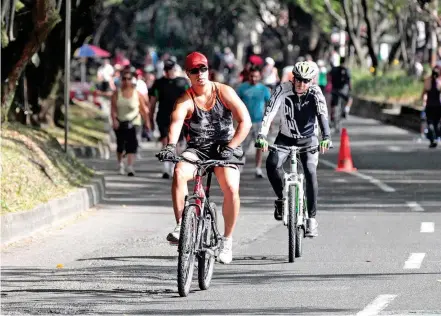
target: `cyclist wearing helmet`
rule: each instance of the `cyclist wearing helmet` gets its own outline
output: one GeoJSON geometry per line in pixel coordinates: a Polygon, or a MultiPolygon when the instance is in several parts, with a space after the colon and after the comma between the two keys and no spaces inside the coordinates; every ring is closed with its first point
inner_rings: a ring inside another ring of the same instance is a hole
{"type": "MultiPolygon", "coordinates": [[[[280,108],[282,108],[281,123],[279,132],[275,141],[277,145],[305,147],[319,145],[322,153],[328,150],[331,144],[326,101],[320,87],[311,83],[318,73],[318,67],[313,61],[297,62],[293,70],[293,81],[280,84],[274,91],[266,108],[261,130],[256,141],[256,147],[268,150],[267,135],[272,121],[280,108]],[[317,119],[322,135],[322,140],[318,142],[317,119]]],[[[306,236],[313,237],[318,235],[317,229],[316,212],[318,188],[316,171],[318,160],[318,152],[300,153],[300,158],[305,174],[308,215],[306,236]]],[[[287,153],[271,151],[267,159],[266,164],[268,178],[278,198],[275,202],[274,216],[276,220],[282,220],[283,196],[283,163],[289,158],[287,153]]]]}

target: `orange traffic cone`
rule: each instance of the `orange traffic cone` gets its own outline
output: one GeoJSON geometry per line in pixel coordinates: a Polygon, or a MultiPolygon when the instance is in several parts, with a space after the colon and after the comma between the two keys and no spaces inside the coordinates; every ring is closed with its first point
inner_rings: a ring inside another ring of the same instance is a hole
{"type": "Polygon", "coordinates": [[[358,169],[354,168],[351,154],[349,139],[349,137],[346,128],[342,128],[340,148],[338,160],[338,165],[336,169],[336,171],[341,172],[352,172],[357,170],[358,169]]]}

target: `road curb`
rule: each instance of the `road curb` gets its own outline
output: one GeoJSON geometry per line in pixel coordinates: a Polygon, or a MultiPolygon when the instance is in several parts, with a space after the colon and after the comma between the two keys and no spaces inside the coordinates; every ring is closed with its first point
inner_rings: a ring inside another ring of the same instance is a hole
{"type": "Polygon", "coordinates": [[[97,147],[91,146],[68,146],[68,154],[69,154],[78,158],[95,158],[106,159],[106,160],[110,158],[110,145],[107,143],[100,142],[97,147]]]}
{"type": "Polygon", "coordinates": [[[46,203],[40,205],[31,210],[8,214],[1,215],[1,245],[2,247],[26,237],[28,237],[40,230],[48,228],[79,215],[83,212],[88,210],[100,202],[103,198],[105,194],[105,181],[104,176],[99,175],[92,179],[91,183],[70,193],[66,196],[52,200],[46,203]]]}
{"type": "Polygon", "coordinates": [[[374,119],[382,122],[391,125],[406,129],[415,132],[420,132],[421,123],[420,114],[421,116],[421,111],[410,106],[398,104],[381,103],[361,98],[354,97],[354,101],[351,107],[350,113],[361,117],[374,119]]]}

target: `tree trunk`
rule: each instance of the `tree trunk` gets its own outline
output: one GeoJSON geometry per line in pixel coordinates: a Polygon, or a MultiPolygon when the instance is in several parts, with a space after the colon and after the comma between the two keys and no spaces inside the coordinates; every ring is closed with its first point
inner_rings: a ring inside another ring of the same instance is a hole
{"type": "MultiPolygon", "coordinates": [[[[60,18],[55,9],[55,0],[37,0],[33,10],[34,23],[35,27],[29,40],[26,44],[19,59],[8,76],[8,80],[5,91],[2,97],[2,102],[3,113],[8,113],[10,107],[15,94],[17,81],[22,73],[31,57],[37,52],[47,37],[49,33],[58,22],[60,22],[60,18]]],[[[5,114],[4,117],[7,121],[7,117],[5,114]]]]}
{"type": "Polygon", "coordinates": [[[51,87],[51,90],[48,96],[42,102],[42,109],[39,115],[40,122],[46,123],[50,126],[55,126],[55,118],[54,120],[55,109],[58,93],[62,76],[63,73],[61,69],[57,71],[54,82],[51,87]]]}
{"type": "Polygon", "coordinates": [[[361,0],[361,4],[363,9],[364,17],[367,28],[367,40],[368,52],[372,62],[372,66],[374,69],[373,74],[375,77],[377,73],[378,63],[378,59],[375,47],[377,40],[374,38],[372,21],[366,0],[361,0]]]}
{"type": "Polygon", "coordinates": [[[361,66],[365,66],[365,59],[363,55],[363,50],[360,39],[356,34],[355,31],[355,27],[350,15],[349,8],[348,0],[340,0],[346,21],[347,31],[349,35],[350,42],[351,42],[354,48],[356,54],[361,66]]]}

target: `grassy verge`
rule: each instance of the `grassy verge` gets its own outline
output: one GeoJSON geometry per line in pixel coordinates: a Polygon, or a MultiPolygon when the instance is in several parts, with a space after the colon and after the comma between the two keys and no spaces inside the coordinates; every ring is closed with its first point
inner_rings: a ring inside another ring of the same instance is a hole
{"type": "Polygon", "coordinates": [[[421,104],[420,98],[423,87],[423,81],[410,77],[403,70],[392,70],[386,73],[379,73],[375,78],[367,71],[362,71],[358,69],[352,70],[353,84],[353,91],[354,95],[375,101],[390,103],[396,103],[409,105],[420,108],[421,104]]]}
{"type": "MultiPolygon", "coordinates": [[[[29,210],[52,199],[66,195],[70,191],[89,183],[95,172],[88,168],[78,160],[65,154],[61,145],[64,141],[64,129],[55,127],[32,128],[16,123],[8,123],[1,126],[1,214],[19,211],[29,210]]],[[[99,142],[105,140],[107,134],[105,120],[95,108],[86,104],[71,105],[69,118],[70,124],[70,131],[68,141],[70,145],[85,145],[94,146],[99,142]]]]}
{"type": "MultiPolygon", "coordinates": [[[[69,107],[69,123],[68,144],[75,146],[96,146],[98,142],[101,142],[105,140],[108,134],[106,130],[106,118],[95,106],[85,102],[77,102],[69,107]]],[[[45,130],[57,139],[60,144],[64,144],[64,123],[62,127],[51,127],[47,126],[42,128],[45,130]]]]}
{"type": "Polygon", "coordinates": [[[89,182],[94,172],[75,159],[66,155],[57,140],[44,130],[36,129],[16,124],[8,124],[1,127],[1,151],[2,155],[1,162],[1,213],[13,212],[31,209],[54,198],[63,196],[72,190],[89,182]]]}

